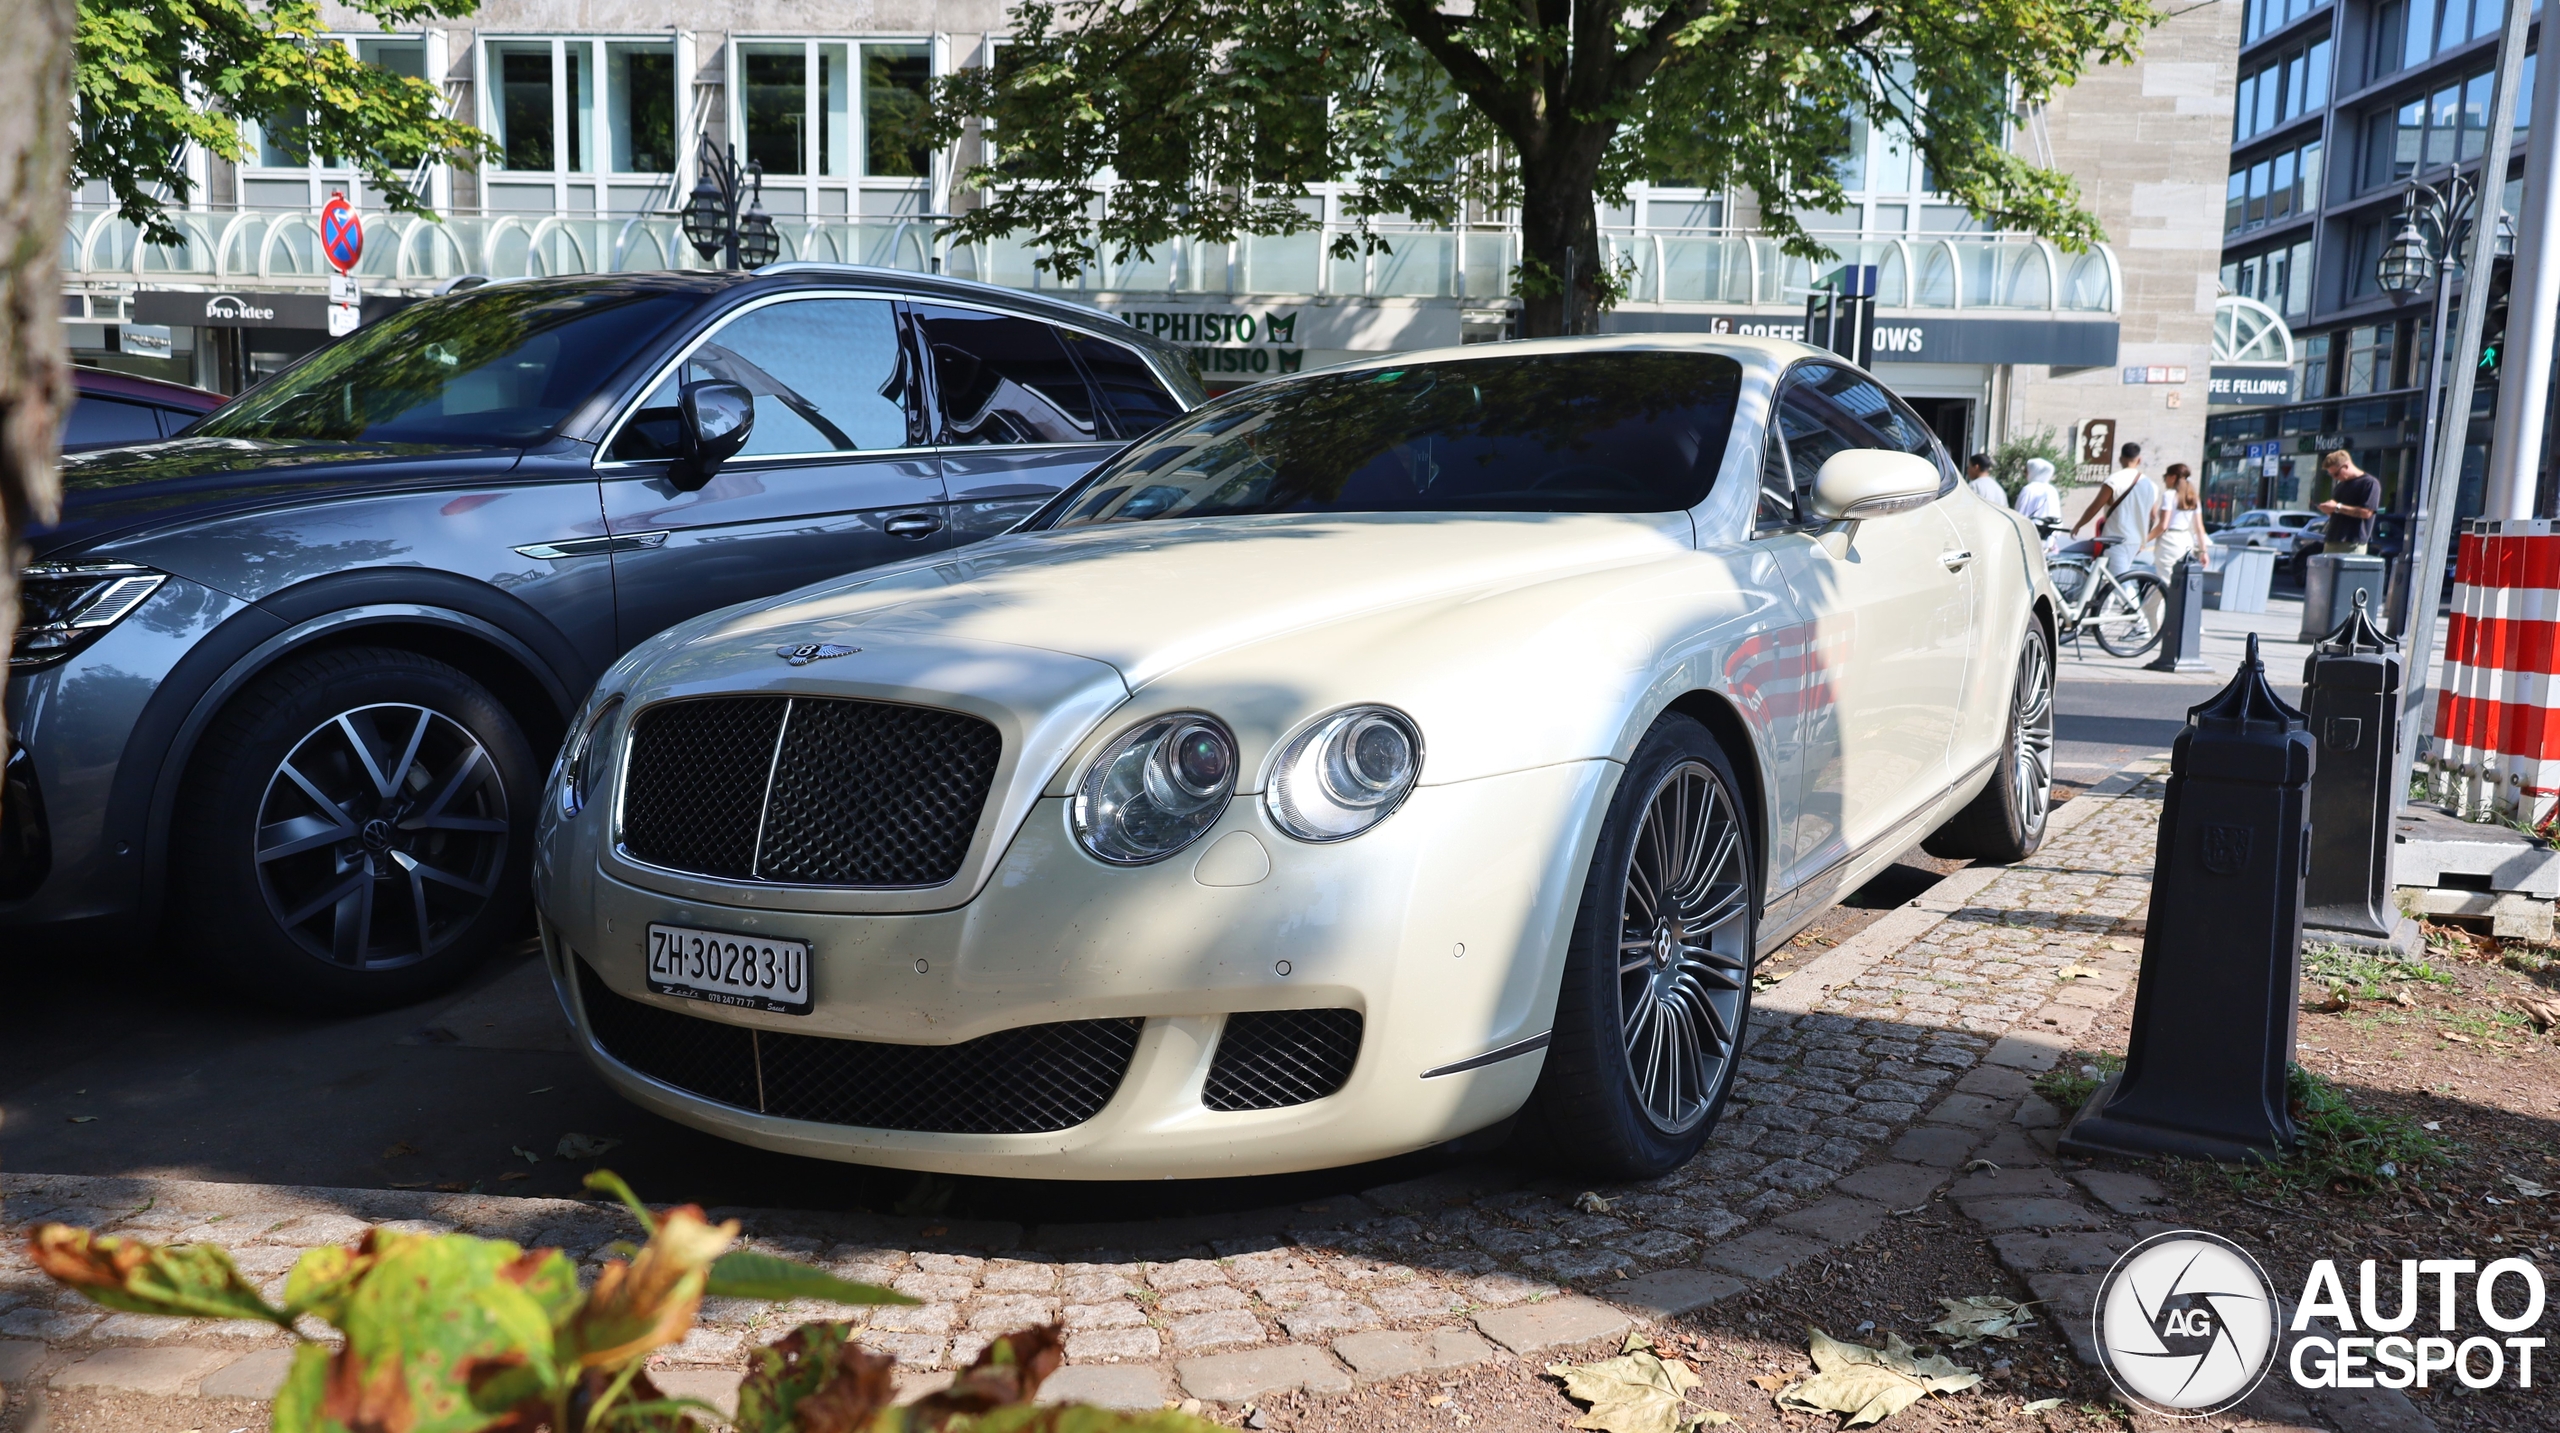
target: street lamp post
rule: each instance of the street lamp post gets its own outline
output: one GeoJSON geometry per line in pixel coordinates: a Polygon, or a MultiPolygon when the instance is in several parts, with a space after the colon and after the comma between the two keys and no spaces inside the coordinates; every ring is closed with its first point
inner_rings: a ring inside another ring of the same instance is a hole
{"type": "Polygon", "coordinates": [[[725,153],[715,149],[706,135],[698,149],[699,178],[690,195],[681,226],[688,242],[706,262],[722,256],[726,269],[757,269],[774,261],[780,254],[780,238],[771,217],[761,207],[761,162],[750,161],[742,170],[733,144],[725,153]]]}

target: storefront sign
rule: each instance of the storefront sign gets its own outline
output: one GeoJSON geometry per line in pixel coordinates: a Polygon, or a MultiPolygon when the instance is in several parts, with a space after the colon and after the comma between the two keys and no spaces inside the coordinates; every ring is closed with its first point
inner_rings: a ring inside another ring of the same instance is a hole
{"type": "Polygon", "coordinates": [[[134,296],[132,313],[135,322],[177,326],[327,330],[329,299],[322,293],[159,291],[144,290],[134,296]]]}
{"type": "Polygon", "coordinates": [[[1461,318],[1455,303],[1350,299],[1265,305],[1219,298],[1188,301],[1178,297],[1146,297],[1103,294],[1089,299],[1099,308],[1142,332],[1186,348],[1203,377],[1264,378],[1299,372],[1306,366],[1309,353],[1386,352],[1455,345],[1461,341],[1461,318]]]}
{"type": "Polygon", "coordinates": [[[2080,460],[2084,467],[2111,469],[2114,463],[2117,422],[2111,418],[2088,419],[2081,427],[2080,460]]]}
{"type": "Polygon", "coordinates": [[[2290,367],[2251,365],[2215,365],[2208,372],[2209,402],[2216,405],[2286,404],[2293,401],[2294,374],[2290,367]]]}
{"type": "MultiPolygon", "coordinates": [[[[1876,363],[1914,362],[2008,364],[2039,364],[2060,368],[2113,367],[2117,357],[2119,326],[2116,322],[2049,319],[1913,317],[1879,314],[1874,324],[1873,357],[1876,363]]],[[[1802,314],[1647,311],[1619,311],[1601,317],[1602,332],[1710,332],[1773,337],[1804,341],[1805,325],[1802,314]]]]}

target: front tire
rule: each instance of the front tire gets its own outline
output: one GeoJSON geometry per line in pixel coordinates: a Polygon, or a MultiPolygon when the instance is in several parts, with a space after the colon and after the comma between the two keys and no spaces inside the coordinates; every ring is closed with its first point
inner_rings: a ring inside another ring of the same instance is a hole
{"type": "Polygon", "coordinates": [[[1676,1169],[1703,1147],[1728,1098],[1749,1014],[1759,891],[1755,847],[1727,755],[1702,725],[1676,713],[1663,718],[1639,745],[1612,800],[1591,866],[1565,962],[1551,1046],[1530,1108],[1550,1151],[1587,1174],[1610,1179],[1645,1179],[1676,1169]]]}
{"type": "Polygon", "coordinates": [[[231,704],[210,730],[192,762],[174,833],[175,927],[228,988],[266,1003],[324,1012],[368,1011],[406,1004],[453,985],[498,944],[521,933],[527,901],[526,861],[538,788],[534,758],[518,722],[485,688],[449,664],[397,649],[350,649],[312,654],[266,675],[231,704]]]}
{"type": "Polygon", "coordinates": [[[2041,623],[2030,619],[2023,640],[2015,678],[2000,766],[1981,793],[1924,842],[1924,849],[1934,856],[2007,865],[2025,859],[2040,847],[2050,811],[2054,739],[2054,664],[2051,646],[2041,623]]]}

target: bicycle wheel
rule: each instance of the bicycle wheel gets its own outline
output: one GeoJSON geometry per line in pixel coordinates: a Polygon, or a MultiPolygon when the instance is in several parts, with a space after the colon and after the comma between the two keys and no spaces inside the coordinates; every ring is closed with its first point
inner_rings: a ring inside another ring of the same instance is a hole
{"type": "Polygon", "coordinates": [[[2159,640],[2165,627],[2169,592],[2162,579],[2148,572],[2131,572],[2116,578],[2114,588],[2104,593],[2090,623],[2101,646],[2113,656],[2128,658],[2144,654],[2159,640]]]}
{"type": "Polygon", "coordinates": [[[2057,593],[2071,608],[2078,609],[2085,601],[2089,586],[2089,564],[2084,560],[2065,560],[2049,562],[2048,573],[2057,593]]]}

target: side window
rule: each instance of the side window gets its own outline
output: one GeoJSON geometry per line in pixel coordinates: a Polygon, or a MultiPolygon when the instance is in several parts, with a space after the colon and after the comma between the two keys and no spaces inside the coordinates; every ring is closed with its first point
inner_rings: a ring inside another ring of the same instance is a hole
{"type": "Polygon", "coordinates": [[[939,408],[936,442],[955,445],[1066,443],[1092,442],[1104,438],[1092,392],[1051,325],[1016,316],[918,305],[919,326],[932,362],[939,408]]]}
{"type": "Polygon", "coordinates": [[[1771,458],[1764,469],[1760,517],[1761,527],[1783,526],[1802,520],[1802,495],[1810,489],[1824,462],[1837,452],[1868,445],[1872,438],[1822,396],[1815,382],[1793,377],[1782,392],[1776,408],[1771,458]]]}
{"type": "Polygon", "coordinates": [[[874,299],[806,299],[773,304],[747,312],[712,333],[636,411],[615,440],[609,456],[619,461],[668,458],[676,452],[677,394],[682,383],[718,378],[743,384],[755,396],[756,410],[752,434],[740,457],[875,451],[909,446],[912,384],[892,302],[874,299]]]}
{"type": "Polygon", "coordinates": [[[61,444],[65,451],[156,441],[163,435],[154,406],[100,396],[79,396],[64,421],[61,444]]]}
{"type": "Polygon", "coordinates": [[[1925,457],[1941,470],[1942,492],[1953,485],[1958,475],[1952,461],[1944,452],[1934,433],[1907,405],[1869,378],[1848,370],[1824,366],[1816,385],[1873,436],[1875,445],[1925,457]]]}
{"type": "Polygon", "coordinates": [[[1093,379],[1122,439],[1135,439],[1180,416],[1184,408],[1137,352],[1124,345],[1065,329],[1067,342],[1093,379]]]}

